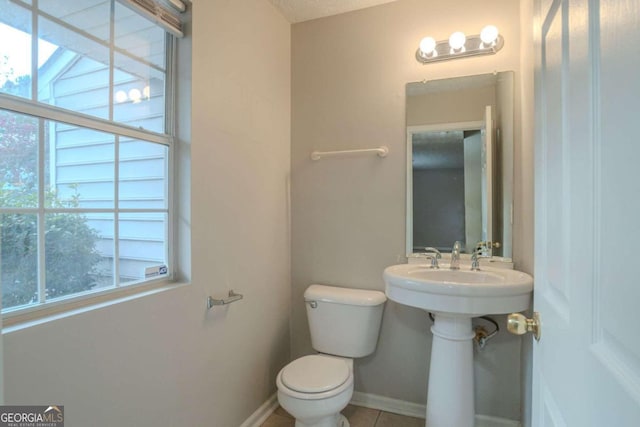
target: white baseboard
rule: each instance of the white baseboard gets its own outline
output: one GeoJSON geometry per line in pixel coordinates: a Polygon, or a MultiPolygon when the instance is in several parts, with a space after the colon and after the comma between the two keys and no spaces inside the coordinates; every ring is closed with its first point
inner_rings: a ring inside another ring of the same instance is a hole
{"type": "Polygon", "coordinates": [[[350,403],[357,406],[361,406],[407,416],[419,418],[425,418],[426,410],[425,405],[400,400],[372,394],[359,392],[355,391],[353,395],[350,403]]]}
{"type": "Polygon", "coordinates": [[[475,427],[521,427],[521,423],[519,421],[502,418],[483,415],[475,415],[475,427]]]}
{"type": "Polygon", "coordinates": [[[269,399],[262,404],[249,418],[242,423],[240,427],[260,427],[266,420],[278,407],[277,395],[275,392],[269,399]]]}
{"type": "MultiPolygon", "coordinates": [[[[359,392],[354,392],[353,396],[350,403],[357,406],[361,406],[407,416],[419,418],[425,418],[426,410],[425,405],[399,400],[377,395],[359,392]]],[[[517,421],[501,418],[482,415],[475,415],[475,427],[521,427],[521,423],[517,421]]]]}

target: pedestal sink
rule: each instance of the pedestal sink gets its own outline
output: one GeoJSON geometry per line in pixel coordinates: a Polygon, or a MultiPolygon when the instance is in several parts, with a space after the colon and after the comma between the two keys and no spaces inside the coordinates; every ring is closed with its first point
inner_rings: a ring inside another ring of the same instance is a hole
{"type": "Polygon", "coordinates": [[[450,270],[448,265],[441,265],[440,269],[434,269],[427,265],[415,264],[400,264],[386,268],[383,275],[386,285],[386,294],[389,299],[401,304],[423,309],[434,314],[435,320],[431,330],[433,335],[426,416],[426,426],[431,427],[473,427],[475,415],[473,385],[473,348],[472,341],[474,337],[471,321],[473,317],[491,314],[502,314],[526,310],[530,305],[533,281],[530,275],[515,270],[483,267],[478,272],[461,265],[460,270],[450,270]]]}

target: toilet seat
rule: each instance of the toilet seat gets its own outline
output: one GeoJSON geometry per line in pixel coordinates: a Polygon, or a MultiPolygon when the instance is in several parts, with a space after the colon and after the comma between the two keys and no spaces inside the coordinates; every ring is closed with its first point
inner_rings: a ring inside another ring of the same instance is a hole
{"type": "Polygon", "coordinates": [[[352,393],[354,381],[353,372],[350,359],[346,359],[324,355],[303,356],[291,362],[280,371],[276,379],[276,383],[279,393],[283,393],[291,398],[303,400],[318,400],[331,399],[344,392],[352,393]],[[325,391],[307,392],[301,392],[296,389],[319,390],[325,391]],[[327,376],[315,375],[320,371],[324,372],[327,376]],[[311,382],[304,378],[315,377],[311,382]],[[283,377],[287,380],[289,384],[285,384],[283,377]],[[346,377],[345,372],[344,367],[346,367],[346,377]]]}
{"type": "Polygon", "coordinates": [[[288,388],[294,391],[302,393],[321,393],[330,391],[339,387],[349,379],[350,369],[346,360],[338,358],[319,355],[312,355],[299,358],[288,364],[282,371],[281,379],[283,384],[288,388]]]}

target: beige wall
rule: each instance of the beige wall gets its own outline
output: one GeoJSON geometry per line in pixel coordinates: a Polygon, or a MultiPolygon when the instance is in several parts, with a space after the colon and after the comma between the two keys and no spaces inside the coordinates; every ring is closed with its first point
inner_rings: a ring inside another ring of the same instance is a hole
{"type": "MultiPolygon", "coordinates": [[[[191,211],[182,209],[180,229],[192,227],[192,284],[73,315],[26,328],[4,331],[5,396],[7,404],[64,404],[69,426],[200,426],[237,427],[275,392],[275,375],[289,359],[290,278],[287,185],[290,163],[290,25],[266,0],[214,0],[197,2],[194,11],[192,128],[191,143],[192,160],[191,211]],[[205,305],[206,295],[224,296],[230,288],[245,295],[243,301],[207,312],[205,305]]],[[[178,193],[183,205],[188,187],[178,193]]],[[[188,153],[189,147],[184,141],[179,150],[188,153]]]]}
{"type": "Polygon", "coordinates": [[[410,96],[406,102],[406,126],[449,123],[477,121],[484,121],[485,106],[490,105],[496,110],[496,85],[487,87],[462,89],[457,91],[451,90],[443,92],[436,92],[423,95],[410,96]]]}
{"type": "MultiPolygon", "coordinates": [[[[292,38],[292,193],[292,357],[311,352],[302,295],[309,283],[320,283],[383,290],[382,270],[389,265],[405,261],[405,86],[407,82],[510,70],[516,71],[516,90],[520,89],[520,19],[519,2],[511,0],[465,1],[460,2],[412,0],[399,1],[350,13],[293,25],[292,38]],[[469,33],[477,32],[489,22],[499,27],[506,40],[504,49],[496,55],[425,65],[418,63],[414,57],[418,41],[428,33],[441,40],[460,28],[469,33]],[[374,147],[387,144],[391,152],[386,159],[370,156],[310,161],[309,154],[314,150],[331,150],[374,147]]],[[[424,312],[389,302],[386,307],[379,346],[375,355],[356,361],[356,390],[424,404],[431,341],[430,322],[424,312]]],[[[477,413],[520,419],[520,339],[501,332],[476,359],[477,413]]],[[[532,249],[530,224],[518,220],[515,225],[514,257],[517,266],[530,272],[532,249]]],[[[523,207],[530,207],[530,182],[522,183],[523,175],[520,168],[515,175],[516,200],[515,216],[521,215],[523,207]]],[[[516,112],[516,168],[532,160],[523,156],[519,108],[516,112]]]]}

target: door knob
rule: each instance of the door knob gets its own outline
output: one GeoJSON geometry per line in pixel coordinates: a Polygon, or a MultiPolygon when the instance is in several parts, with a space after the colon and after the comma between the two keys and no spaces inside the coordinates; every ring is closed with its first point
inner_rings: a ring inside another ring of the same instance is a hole
{"type": "Polygon", "coordinates": [[[532,319],[527,318],[520,313],[512,313],[508,315],[507,328],[510,333],[517,335],[522,335],[528,332],[532,332],[536,340],[539,341],[541,336],[541,326],[540,317],[538,312],[535,311],[532,319]]]}

